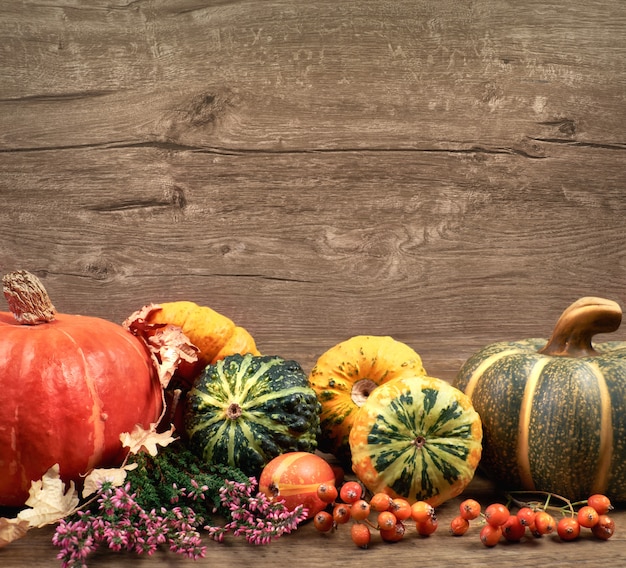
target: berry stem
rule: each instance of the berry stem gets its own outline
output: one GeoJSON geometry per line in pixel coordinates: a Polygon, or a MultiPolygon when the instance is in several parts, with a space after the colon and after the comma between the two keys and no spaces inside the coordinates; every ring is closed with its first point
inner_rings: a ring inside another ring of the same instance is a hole
{"type": "Polygon", "coordinates": [[[372,521],[367,518],[359,522],[369,525],[369,527],[375,530],[379,530],[381,528],[376,524],[372,522],[372,521]]]}
{"type": "Polygon", "coordinates": [[[563,512],[568,511],[572,516],[575,514],[574,503],[570,500],[560,495],[548,492],[538,491],[516,491],[514,492],[507,493],[507,498],[519,508],[523,507],[540,508],[546,511],[551,510],[563,512]],[[539,496],[544,496],[545,499],[542,505],[537,501],[523,501],[515,496],[524,496],[522,495],[539,496]],[[563,504],[562,506],[552,505],[550,501],[554,499],[561,501],[563,504]]]}

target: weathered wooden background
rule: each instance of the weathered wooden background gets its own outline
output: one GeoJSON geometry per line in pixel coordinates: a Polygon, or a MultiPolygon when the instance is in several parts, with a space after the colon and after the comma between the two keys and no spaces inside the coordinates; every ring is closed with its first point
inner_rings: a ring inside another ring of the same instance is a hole
{"type": "Polygon", "coordinates": [[[469,354],[490,340],[547,335],[562,309],[581,295],[601,295],[626,303],[626,5],[621,1],[344,1],[53,1],[3,2],[1,6],[2,78],[0,85],[0,271],[23,267],[41,275],[59,309],[120,320],[145,303],[187,298],[215,308],[251,330],[263,352],[296,358],[308,369],[328,347],[354,334],[389,334],[416,347],[430,373],[450,379],[469,354]]]}
{"type": "Polygon", "coordinates": [[[600,295],[626,303],[626,3],[621,0],[418,0],[395,1],[26,0],[0,2],[0,273],[23,267],[41,276],[59,311],[96,315],[119,322],[144,303],[188,299],[214,308],[251,330],[261,351],[298,359],[308,371],[319,355],[334,344],[355,334],[389,334],[419,350],[430,374],[451,380],[466,357],[490,341],[548,335],[561,310],[582,295],[600,295]]]}

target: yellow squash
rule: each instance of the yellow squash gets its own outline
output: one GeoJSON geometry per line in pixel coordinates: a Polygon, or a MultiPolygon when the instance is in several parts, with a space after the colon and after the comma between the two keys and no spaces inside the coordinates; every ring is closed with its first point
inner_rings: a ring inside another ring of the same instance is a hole
{"type": "Polygon", "coordinates": [[[390,380],[400,377],[412,377],[426,374],[420,356],[409,346],[388,336],[376,336],[360,335],[351,338],[336,345],[319,357],[309,376],[310,384],[316,392],[322,405],[320,450],[336,455],[338,459],[349,462],[350,451],[348,439],[349,433],[358,411],[376,387],[390,380]]]}

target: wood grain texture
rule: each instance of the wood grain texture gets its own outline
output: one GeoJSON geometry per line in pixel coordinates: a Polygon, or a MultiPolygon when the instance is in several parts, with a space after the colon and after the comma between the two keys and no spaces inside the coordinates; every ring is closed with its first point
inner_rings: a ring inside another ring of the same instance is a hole
{"type": "MultiPolygon", "coordinates": [[[[59,311],[96,315],[119,322],[145,303],[186,298],[210,306],[251,330],[261,351],[299,360],[308,371],[322,352],[353,334],[389,334],[420,351],[429,373],[450,380],[469,355],[490,341],[548,335],[562,310],[581,295],[605,296],[626,305],[626,139],[626,4],[620,0],[348,1],[72,0],[26,0],[0,3],[0,197],[0,272],[23,268],[40,275],[59,311]]],[[[280,555],[281,547],[263,552],[266,565],[280,555]]]]}
{"type": "Polygon", "coordinates": [[[118,321],[146,302],[186,298],[210,305],[254,331],[262,350],[297,358],[307,367],[329,346],[355,333],[390,334],[420,349],[430,372],[448,379],[471,352],[490,340],[548,334],[561,309],[581,294],[605,295],[623,302],[626,282],[623,185],[625,47],[620,34],[626,23],[626,10],[621,2],[564,3],[446,2],[264,2],[155,2],[101,3],[27,2],[2,6],[2,28],[6,57],[0,96],[2,128],[0,156],[2,271],[24,266],[42,276],[61,310],[94,314],[118,321]]]}

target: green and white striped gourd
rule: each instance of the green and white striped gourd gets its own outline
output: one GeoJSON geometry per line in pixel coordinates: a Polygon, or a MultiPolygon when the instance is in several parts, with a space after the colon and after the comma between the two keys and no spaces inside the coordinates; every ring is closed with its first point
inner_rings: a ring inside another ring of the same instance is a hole
{"type": "Polygon", "coordinates": [[[239,468],[248,475],[258,477],[263,467],[273,458],[288,451],[315,451],[319,434],[319,415],[321,408],[315,392],[309,385],[308,379],[298,363],[273,356],[240,355],[236,353],[208,366],[195,382],[188,395],[185,422],[190,448],[207,462],[225,464],[239,468]]]}
{"type": "Polygon", "coordinates": [[[594,334],[617,331],[621,322],[622,310],[616,302],[587,296],[575,302],[563,312],[550,339],[531,339],[491,344],[473,355],[462,367],[454,383],[469,396],[482,419],[484,435],[481,466],[496,483],[506,490],[546,491],[576,500],[585,499],[594,493],[604,493],[617,501],[626,501],[626,342],[616,341],[591,344],[594,334]]]}
{"type": "Polygon", "coordinates": [[[461,493],[473,477],[481,457],[481,420],[467,396],[447,382],[427,375],[393,379],[375,388],[356,416],[349,437],[353,471],[361,482],[373,493],[384,492],[393,497],[401,497],[413,502],[424,499],[434,507],[461,493]]]}

